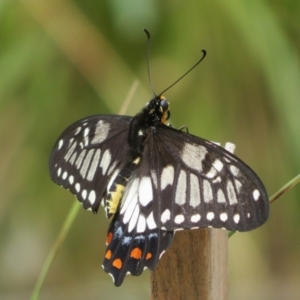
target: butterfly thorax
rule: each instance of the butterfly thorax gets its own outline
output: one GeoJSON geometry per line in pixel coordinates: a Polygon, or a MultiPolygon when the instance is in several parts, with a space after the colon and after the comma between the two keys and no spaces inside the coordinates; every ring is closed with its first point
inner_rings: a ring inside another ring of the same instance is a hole
{"type": "Polygon", "coordinates": [[[170,118],[169,103],[164,96],[155,96],[142,110],[142,111],[135,116],[132,120],[130,126],[128,140],[129,144],[131,148],[132,158],[134,159],[138,157],[142,156],[144,143],[148,135],[150,127],[154,127],[160,124],[166,124],[166,121],[170,118]]]}

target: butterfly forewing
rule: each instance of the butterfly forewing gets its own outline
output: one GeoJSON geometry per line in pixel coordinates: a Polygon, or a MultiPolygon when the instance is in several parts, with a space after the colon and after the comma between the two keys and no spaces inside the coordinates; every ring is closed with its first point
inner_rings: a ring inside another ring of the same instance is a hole
{"type": "Polygon", "coordinates": [[[51,178],[56,183],[71,191],[82,203],[85,209],[90,209],[96,212],[103,197],[106,193],[107,186],[110,178],[125,166],[129,162],[130,149],[127,140],[129,125],[131,118],[126,116],[101,115],[86,118],[75,123],[66,129],[60,136],[55,145],[51,154],[49,163],[51,178]]]}
{"type": "Polygon", "coordinates": [[[150,141],[147,145],[145,151],[148,156],[146,160],[152,162],[149,172],[156,183],[153,187],[156,203],[153,207],[155,219],[159,227],[169,230],[175,230],[181,228],[205,227],[222,228],[229,230],[245,231],[253,229],[261,225],[267,220],[269,212],[268,196],[264,187],[257,175],[244,163],[234,155],[216,144],[169,127],[161,125],[152,130],[150,141]]]}

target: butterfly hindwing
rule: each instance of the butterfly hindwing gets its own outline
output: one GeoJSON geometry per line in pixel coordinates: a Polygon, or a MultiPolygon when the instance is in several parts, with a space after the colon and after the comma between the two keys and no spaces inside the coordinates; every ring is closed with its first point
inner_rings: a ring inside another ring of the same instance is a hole
{"type": "Polygon", "coordinates": [[[83,205],[84,209],[90,209],[95,212],[98,210],[99,205],[106,193],[107,186],[111,177],[116,175],[128,162],[130,154],[130,149],[127,142],[130,121],[132,117],[111,115],[96,115],[79,121],[73,124],[64,131],[58,139],[51,154],[49,162],[50,172],[52,180],[56,183],[71,191],[83,205]]]}
{"type": "Polygon", "coordinates": [[[117,213],[112,221],[108,231],[107,240],[107,247],[104,260],[102,265],[105,271],[111,275],[116,286],[120,286],[128,273],[136,277],[141,274],[145,268],[152,270],[155,268],[162,254],[170,245],[172,241],[174,233],[163,230],[157,228],[151,229],[145,226],[145,230],[140,233],[137,222],[135,227],[130,229],[130,222],[125,224],[117,213]]]}

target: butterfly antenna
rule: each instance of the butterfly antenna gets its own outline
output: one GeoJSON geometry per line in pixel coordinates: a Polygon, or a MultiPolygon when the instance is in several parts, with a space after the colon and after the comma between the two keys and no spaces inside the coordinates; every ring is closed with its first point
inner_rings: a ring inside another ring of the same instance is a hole
{"type": "Polygon", "coordinates": [[[172,87],[182,79],[189,73],[205,58],[206,54],[206,50],[201,50],[202,52],[202,56],[198,62],[193,66],[185,73],[178,79],[172,84],[167,88],[158,95],[160,96],[172,87]]]}
{"type": "Polygon", "coordinates": [[[150,68],[150,49],[151,39],[150,34],[148,30],[144,28],[144,32],[146,33],[147,37],[147,64],[148,78],[150,86],[151,89],[155,97],[157,96],[154,90],[151,79],[150,68]]]}

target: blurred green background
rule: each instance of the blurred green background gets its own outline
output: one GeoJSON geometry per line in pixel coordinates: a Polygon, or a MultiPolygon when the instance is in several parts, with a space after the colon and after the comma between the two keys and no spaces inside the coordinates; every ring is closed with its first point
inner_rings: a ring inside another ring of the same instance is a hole
{"type": "MultiPolygon", "coordinates": [[[[300,2],[296,0],[248,1],[186,1],[90,0],[80,1],[44,0],[1,0],[0,5],[0,198],[0,299],[28,299],[47,255],[74,201],[74,197],[50,181],[48,170],[48,158],[53,145],[60,133],[71,123],[85,116],[101,113],[118,113],[133,83],[139,79],[139,85],[127,109],[127,114],[134,115],[152,96],[147,77],[146,62],[146,37],[142,29],[146,28],[152,33],[151,59],[152,81],[157,94],[163,90],[200,58],[202,48],[208,51],[206,59],[187,77],[166,93],[171,105],[173,127],[187,125],[191,133],[221,143],[231,141],[237,145],[236,154],[254,169],[264,182],[270,196],[300,172],[300,113],[300,2]]],[[[250,233],[237,234],[229,240],[229,274],[230,286],[229,299],[300,299],[300,185],[272,204],[270,219],[262,228],[250,233]]],[[[135,278],[128,276],[121,288],[115,288],[110,278],[101,268],[105,247],[105,239],[108,223],[101,209],[97,216],[81,209],[68,236],[52,265],[39,299],[149,299],[149,274],[146,270],[142,276],[135,278]]]]}

